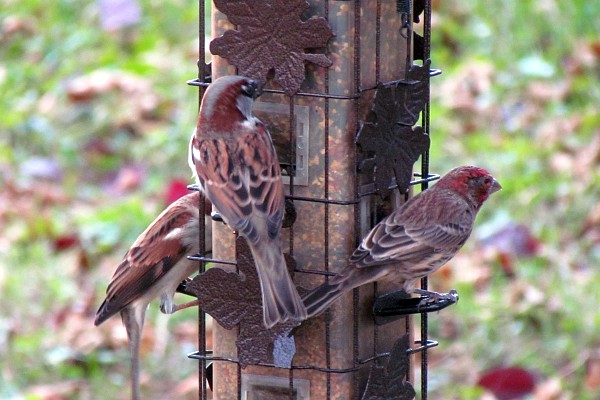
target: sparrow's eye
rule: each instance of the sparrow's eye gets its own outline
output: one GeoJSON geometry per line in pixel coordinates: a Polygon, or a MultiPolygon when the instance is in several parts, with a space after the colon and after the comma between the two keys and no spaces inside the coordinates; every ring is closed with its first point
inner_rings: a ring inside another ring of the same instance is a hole
{"type": "Polygon", "coordinates": [[[250,80],[245,83],[245,84],[241,86],[241,91],[243,95],[253,98],[255,98],[257,94],[257,85],[254,81],[250,80]]]}

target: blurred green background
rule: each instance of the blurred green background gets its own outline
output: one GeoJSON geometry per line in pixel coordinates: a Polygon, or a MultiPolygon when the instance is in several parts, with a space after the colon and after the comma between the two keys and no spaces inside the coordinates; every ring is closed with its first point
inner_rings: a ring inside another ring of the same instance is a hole
{"type": "MultiPolygon", "coordinates": [[[[0,389],[0,399],[71,399],[128,398],[128,358],[125,333],[117,317],[96,329],[91,322],[113,270],[131,243],[191,176],[185,158],[198,104],[197,91],[184,83],[196,76],[198,10],[195,2],[176,0],[141,0],[139,9],[132,8],[129,21],[116,21],[103,2],[64,0],[53,2],[4,0],[0,12],[0,389]]],[[[600,399],[600,274],[596,272],[600,254],[600,173],[600,1],[516,1],[496,2],[447,0],[433,2],[432,66],[444,72],[432,80],[431,171],[442,173],[458,164],[477,164],[490,169],[505,188],[484,206],[473,238],[459,256],[430,280],[433,289],[457,288],[461,297],[459,304],[430,318],[433,336],[441,345],[431,352],[430,399],[479,399],[488,396],[476,383],[490,373],[505,378],[506,367],[519,367],[516,376],[533,376],[537,386],[528,399],[600,399]]],[[[195,310],[187,310],[167,318],[154,306],[149,309],[142,356],[144,387],[157,398],[196,398],[196,364],[183,358],[196,348],[195,310]]]]}

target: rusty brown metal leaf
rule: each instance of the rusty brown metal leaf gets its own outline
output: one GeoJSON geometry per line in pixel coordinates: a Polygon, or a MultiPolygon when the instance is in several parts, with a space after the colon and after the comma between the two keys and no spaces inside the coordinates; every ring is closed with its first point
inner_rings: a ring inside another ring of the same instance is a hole
{"type": "Polygon", "coordinates": [[[368,382],[361,400],[411,400],[415,398],[416,393],[410,382],[405,379],[409,368],[409,358],[407,352],[409,348],[409,340],[407,334],[395,342],[391,352],[387,366],[374,365],[369,376],[368,382]]]}
{"type": "MultiPolygon", "coordinates": [[[[203,310],[210,315],[222,326],[227,329],[232,329],[239,324],[239,332],[237,342],[239,363],[243,367],[253,364],[264,363],[272,363],[280,367],[289,367],[295,351],[293,344],[293,337],[289,334],[298,323],[294,322],[279,323],[270,329],[264,328],[261,292],[260,285],[254,262],[248,245],[244,238],[238,238],[236,244],[238,272],[228,271],[218,267],[213,267],[196,277],[185,286],[188,293],[197,297],[203,310]]],[[[287,260],[289,266],[293,267],[293,261],[290,256],[287,260]]]]}
{"type": "Polygon", "coordinates": [[[274,70],[274,79],[289,96],[297,92],[305,78],[305,62],[311,62],[323,67],[329,67],[333,62],[323,54],[306,53],[305,49],[321,48],[326,46],[333,33],[326,20],[320,17],[313,17],[303,22],[300,18],[309,5],[305,0],[278,0],[267,2],[252,0],[233,1],[229,0],[214,0],[217,9],[225,14],[231,23],[237,25],[238,30],[228,30],[221,36],[213,40],[210,44],[211,53],[225,58],[238,69],[240,74],[257,80],[264,84],[270,71],[274,70]]]}

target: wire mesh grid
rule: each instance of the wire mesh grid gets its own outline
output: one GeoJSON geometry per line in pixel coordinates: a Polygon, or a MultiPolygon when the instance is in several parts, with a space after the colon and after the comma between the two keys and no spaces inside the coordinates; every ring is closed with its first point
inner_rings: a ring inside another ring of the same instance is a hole
{"type": "MultiPolygon", "coordinates": [[[[297,263],[294,276],[303,281],[324,281],[333,275],[331,248],[336,245],[330,242],[332,235],[332,219],[338,218],[340,213],[352,215],[351,228],[346,235],[356,248],[362,233],[380,219],[377,212],[380,202],[376,188],[357,173],[351,173],[352,188],[343,191],[333,190],[332,176],[335,171],[336,153],[332,154],[332,112],[341,104],[353,111],[347,134],[353,143],[365,111],[365,98],[371,100],[382,78],[382,67],[390,54],[382,55],[382,21],[387,10],[382,10],[382,0],[363,2],[356,0],[343,2],[352,8],[353,20],[348,21],[353,52],[349,67],[352,71],[351,90],[339,92],[330,90],[332,84],[329,70],[324,69],[317,90],[301,90],[290,97],[281,89],[265,88],[263,94],[287,106],[288,154],[282,166],[289,179],[287,200],[291,200],[296,207],[305,210],[319,210],[313,214],[321,218],[312,218],[312,224],[320,223],[321,262],[297,263]],[[322,172],[319,193],[303,190],[297,183],[297,143],[299,134],[297,120],[298,109],[303,97],[311,100],[310,106],[317,110],[322,120],[322,135],[312,135],[310,139],[319,138],[322,172]],[[374,59],[370,60],[375,84],[365,84],[363,77],[365,61],[361,56],[361,47],[374,44],[374,59]],[[375,8],[375,22],[373,26],[361,27],[362,19],[366,7],[375,8]],[[363,44],[365,28],[374,30],[374,43],[363,44]],[[302,207],[310,203],[312,208],[302,207]],[[340,212],[341,207],[349,211],[340,212]],[[340,197],[338,193],[347,193],[340,197]]],[[[349,365],[338,367],[331,352],[337,333],[332,331],[330,309],[326,313],[321,338],[324,351],[322,363],[294,362],[287,370],[287,387],[283,389],[281,398],[300,399],[296,377],[302,371],[313,371],[324,376],[324,393],[310,397],[328,399],[337,398],[335,376],[348,374],[357,378],[352,378],[352,398],[369,398],[363,395],[370,365],[378,365],[391,355],[389,349],[379,349],[379,335],[386,335],[376,323],[368,333],[373,337],[366,341],[371,349],[367,350],[361,332],[363,321],[361,314],[361,289],[355,289],[352,296],[351,355],[349,365]]],[[[396,44],[403,59],[403,74],[397,80],[404,80],[415,59],[428,60],[430,49],[431,4],[429,0],[413,3],[405,0],[396,3],[400,33],[404,41],[396,44]],[[423,35],[413,34],[413,17],[422,16],[419,26],[423,35]]],[[[206,316],[200,307],[198,350],[189,356],[199,361],[199,399],[210,399],[211,363],[231,363],[237,366],[235,379],[238,400],[246,397],[242,390],[243,370],[238,358],[218,355],[207,347],[207,334],[206,316]]],[[[420,353],[420,397],[426,400],[428,388],[428,349],[438,344],[429,338],[427,312],[420,312],[420,337],[406,350],[407,354],[420,353]]],[[[204,1],[199,1],[199,44],[198,77],[188,83],[199,88],[199,100],[212,79],[210,67],[206,64],[205,25],[206,10],[204,1]]],[[[421,153],[420,173],[410,182],[411,186],[420,185],[422,190],[426,189],[429,182],[439,177],[429,172],[429,152],[421,153]]],[[[292,224],[285,236],[288,254],[297,257],[307,249],[303,246],[304,238],[292,224]]],[[[236,264],[236,260],[220,260],[206,257],[205,229],[202,225],[199,237],[200,253],[192,258],[200,261],[200,273],[204,272],[206,263],[223,264],[236,264]]],[[[428,98],[421,113],[420,122],[424,132],[429,135],[429,106],[428,98]]],[[[325,20],[330,20],[330,4],[342,2],[330,0],[322,2],[320,9],[325,20]]],[[[412,319],[406,316],[402,325],[406,334],[412,338],[412,319]]],[[[354,165],[358,167],[359,157],[358,151],[355,145],[353,153],[348,155],[354,165]]],[[[261,362],[256,365],[275,368],[275,364],[261,362]]],[[[414,371],[406,371],[407,379],[414,380],[414,371]]],[[[427,289],[427,278],[421,281],[421,286],[427,289]]],[[[203,202],[200,206],[201,216],[206,210],[203,202]]],[[[311,218],[304,211],[300,218],[311,218]]],[[[374,294],[380,291],[374,283],[374,294]]]]}

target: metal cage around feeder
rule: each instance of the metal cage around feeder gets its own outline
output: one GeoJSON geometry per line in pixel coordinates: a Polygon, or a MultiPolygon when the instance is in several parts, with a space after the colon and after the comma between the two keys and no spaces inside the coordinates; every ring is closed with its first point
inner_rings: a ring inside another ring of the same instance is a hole
{"type": "MultiPolygon", "coordinates": [[[[213,3],[211,52],[218,55],[207,65],[205,55],[205,2],[199,1],[199,75],[188,84],[199,87],[201,97],[213,78],[236,73],[267,82],[253,112],[270,128],[285,176],[287,206],[282,237],[290,268],[300,291],[314,287],[342,268],[364,234],[384,216],[408,198],[410,186],[421,185],[422,190],[439,176],[429,173],[429,78],[440,72],[430,68],[431,0],[385,2],[380,0],[362,1],[309,0],[242,1],[218,0],[213,3]],[[414,163],[421,159],[420,173],[413,174],[414,163]]],[[[427,399],[427,350],[438,344],[428,338],[427,313],[450,305],[449,300],[418,307],[410,300],[399,300],[401,293],[384,294],[393,288],[380,284],[364,285],[336,302],[324,315],[305,321],[298,327],[291,323],[277,325],[267,332],[262,323],[258,282],[250,253],[244,239],[236,239],[223,223],[213,222],[213,254],[207,258],[203,226],[200,233],[200,254],[192,257],[200,262],[200,273],[184,291],[205,300],[199,311],[199,349],[189,356],[200,361],[199,399],[208,399],[211,384],[214,398],[259,399],[414,398],[415,375],[408,356],[419,353],[421,398],[427,399]],[[212,349],[207,348],[205,310],[215,318],[212,349]],[[414,340],[411,313],[420,315],[420,337],[414,340]],[[206,263],[216,266],[205,271],[206,263]]]]}

